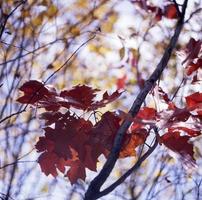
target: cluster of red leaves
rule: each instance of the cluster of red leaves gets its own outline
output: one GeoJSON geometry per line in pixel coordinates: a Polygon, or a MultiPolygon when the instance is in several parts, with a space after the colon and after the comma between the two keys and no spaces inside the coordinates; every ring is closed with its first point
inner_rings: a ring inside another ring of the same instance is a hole
{"type": "Polygon", "coordinates": [[[184,108],[178,108],[174,103],[170,101],[167,94],[159,87],[159,95],[161,99],[167,104],[167,109],[159,112],[159,117],[157,121],[163,120],[164,124],[162,128],[165,130],[163,135],[160,138],[160,142],[173,151],[178,153],[182,156],[184,160],[188,160],[193,163],[195,163],[194,153],[193,148],[193,144],[190,143],[190,139],[197,136],[201,135],[202,123],[202,93],[197,92],[185,97],[185,104],[184,108]],[[192,121],[192,125],[190,128],[188,122],[190,120],[192,121]]]}
{"type": "Polygon", "coordinates": [[[119,91],[116,91],[110,95],[106,91],[103,95],[101,100],[96,102],[95,98],[97,94],[100,90],[96,89],[92,89],[92,88],[85,85],[78,85],[73,88],[74,89],[61,91],[60,93],[57,93],[55,89],[49,86],[45,86],[44,84],[40,82],[35,80],[30,80],[32,81],[27,82],[20,87],[20,91],[24,92],[23,96],[17,99],[18,102],[25,104],[29,104],[36,105],[40,108],[40,107],[44,108],[48,111],[57,111],[62,107],[69,109],[71,106],[75,108],[87,111],[92,111],[102,107],[115,100],[122,94],[118,92],[119,91]]]}
{"type": "Polygon", "coordinates": [[[175,4],[169,4],[164,7],[165,8],[161,8],[157,6],[150,5],[148,1],[146,0],[133,0],[135,1],[131,1],[136,4],[142,9],[148,12],[150,12],[155,14],[155,18],[158,22],[159,21],[161,20],[163,16],[169,19],[175,19],[179,16],[177,14],[177,10],[175,4]]]}
{"type": "MultiPolygon", "coordinates": [[[[85,85],[81,86],[79,85],[70,90],[64,90],[58,94],[55,89],[48,87],[38,81],[28,81],[20,89],[25,94],[17,100],[21,103],[34,105],[47,109],[40,117],[45,121],[46,126],[44,129],[45,135],[40,138],[36,145],[37,152],[42,152],[38,160],[43,172],[47,175],[52,174],[55,178],[58,174],[58,170],[66,175],[72,184],[76,182],[79,178],[85,181],[86,173],[86,168],[96,172],[96,165],[99,157],[102,153],[107,157],[113,145],[114,139],[120,126],[121,120],[132,120],[132,124],[125,136],[120,154],[120,158],[135,156],[135,148],[144,143],[152,127],[162,120],[162,112],[157,112],[155,108],[143,107],[135,118],[121,111],[119,115],[112,112],[107,112],[102,115],[100,120],[93,124],[90,120],[79,117],[68,108],[72,107],[87,112],[93,112],[97,109],[103,107],[107,104],[117,99],[122,94],[116,91],[110,95],[106,92],[103,95],[101,100],[95,100],[98,90],[85,85]],[[63,107],[63,112],[59,109],[63,107]],[[64,114],[64,107],[66,110],[64,114]]],[[[164,112],[172,112],[164,121],[164,129],[166,130],[160,138],[160,142],[170,149],[185,157],[189,156],[192,162],[194,162],[193,151],[193,145],[189,143],[189,139],[199,135],[201,127],[197,126],[193,129],[183,126],[176,126],[176,123],[181,122],[186,123],[189,118],[201,123],[202,117],[202,93],[198,92],[186,97],[186,106],[183,108],[177,108],[174,103],[170,101],[167,94],[159,87],[158,92],[160,97],[168,105],[168,109],[164,112]]]]}
{"type": "Polygon", "coordinates": [[[189,76],[193,74],[195,72],[197,76],[198,69],[201,68],[202,70],[202,40],[196,40],[193,38],[191,38],[185,48],[181,51],[185,56],[185,58],[182,63],[185,67],[186,71],[186,74],[189,76]]]}
{"type": "MultiPolygon", "coordinates": [[[[64,90],[58,94],[56,90],[41,83],[41,82],[32,80],[32,81],[27,82],[19,89],[25,94],[17,100],[18,102],[26,104],[31,104],[35,106],[41,107],[46,109],[46,112],[42,113],[41,118],[45,120],[46,127],[44,129],[45,135],[39,138],[39,140],[36,145],[37,152],[42,152],[38,160],[42,170],[47,175],[51,174],[56,178],[59,170],[67,176],[72,184],[76,182],[78,178],[85,180],[86,175],[85,168],[95,171],[98,158],[102,153],[107,157],[111,149],[118,129],[119,129],[121,118],[112,112],[107,112],[102,115],[100,120],[93,125],[91,121],[78,116],[69,110],[70,107],[82,110],[86,112],[91,112],[99,108],[103,107],[107,104],[117,99],[122,94],[116,91],[110,95],[106,92],[103,95],[100,101],[95,100],[98,90],[85,85],[81,86],[79,85],[70,90],[64,90]],[[59,109],[63,107],[63,112],[59,109]],[[64,108],[66,108],[66,113],[64,113],[64,108]],[[69,167],[68,172],[66,167],[69,167]]],[[[131,128],[132,132],[126,134],[120,156],[122,158],[135,155],[135,148],[140,145],[143,144],[148,134],[146,129],[143,128],[140,122],[138,127],[131,128]]]]}
{"type": "MultiPolygon", "coordinates": [[[[46,127],[44,129],[45,135],[40,138],[36,145],[37,151],[41,153],[38,160],[42,170],[47,175],[52,174],[55,178],[58,174],[58,170],[68,177],[72,184],[76,182],[79,178],[85,181],[86,173],[86,168],[96,172],[96,165],[99,157],[102,153],[107,157],[113,145],[114,139],[120,126],[122,120],[128,120],[132,122],[130,128],[125,135],[120,154],[120,158],[135,156],[135,148],[144,143],[154,125],[161,129],[160,143],[163,144],[168,148],[177,153],[190,162],[195,163],[193,145],[189,140],[201,134],[202,125],[202,93],[197,92],[185,97],[185,107],[179,108],[171,101],[166,93],[159,87],[157,91],[161,101],[167,105],[167,109],[157,112],[155,108],[142,107],[135,118],[121,111],[117,115],[113,112],[107,112],[102,115],[100,120],[94,124],[89,120],[75,114],[70,108],[78,109],[90,114],[96,114],[96,110],[103,107],[117,99],[121,94],[118,90],[110,95],[106,90],[99,101],[97,96],[100,90],[84,85],[78,85],[69,90],[65,90],[58,93],[55,88],[45,85],[41,82],[35,80],[31,80],[23,84],[20,89],[24,93],[17,101],[23,104],[30,104],[39,108],[43,108],[46,110],[41,116],[45,123],[46,127]],[[193,125],[189,128],[189,120],[191,120],[193,125]]],[[[196,41],[192,38],[189,43],[185,48],[186,58],[183,63],[187,63],[188,75],[189,75],[201,68],[201,59],[200,55],[201,47],[201,41],[196,41]]],[[[122,89],[125,85],[126,75],[117,84],[122,89]]]]}

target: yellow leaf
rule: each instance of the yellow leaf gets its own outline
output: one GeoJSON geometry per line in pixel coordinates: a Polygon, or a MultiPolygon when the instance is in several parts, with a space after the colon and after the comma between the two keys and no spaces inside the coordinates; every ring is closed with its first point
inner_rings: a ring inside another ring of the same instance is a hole
{"type": "Polygon", "coordinates": [[[36,16],[38,17],[33,18],[32,23],[33,26],[38,26],[42,25],[43,21],[43,16],[41,15],[36,16]]]}
{"type": "Polygon", "coordinates": [[[80,34],[80,29],[77,27],[73,27],[70,29],[70,33],[75,36],[81,35],[80,34]]]}
{"type": "Polygon", "coordinates": [[[76,7],[83,8],[87,8],[88,6],[88,1],[86,0],[78,0],[76,3],[76,7]]]}
{"type": "Polygon", "coordinates": [[[125,53],[125,48],[124,47],[119,50],[119,54],[121,61],[124,57],[125,53]]]}
{"type": "Polygon", "coordinates": [[[115,13],[111,14],[108,18],[107,21],[104,22],[101,26],[101,30],[105,32],[112,32],[113,30],[114,23],[117,21],[117,17],[118,17],[117,13],[115,13]]]}
{"type": "Polygon", "coordinates": [[[94,11],[93,16],[98,19],[104,18],[103,17],[106,13],[107,8],[106,5],[103,5],[101,6],[97,9],[94,11]]]}
{"type": "Polygon", "coordinates": [[[46,13],[49,18],[50,16],[50,18],[55,16],[57,14],[58,10],[58,9],[53,3],[48,9],[46,13]]]}

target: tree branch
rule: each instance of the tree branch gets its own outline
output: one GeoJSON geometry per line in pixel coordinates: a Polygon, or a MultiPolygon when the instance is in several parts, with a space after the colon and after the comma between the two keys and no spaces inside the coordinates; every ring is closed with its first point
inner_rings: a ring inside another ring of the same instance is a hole
{"type": "Polygon", "coordinates": [[[13,14],[22,4],[26,3],[27,0],[23,0],[19,3],[18,3],[16,7],[8,14],[7,15],[3,13],[2,16],[2,23],[0,25],[0,40],[3,34],[8,20],[13,14]]]}
{"type": "MultiPolygon", "coordinates": [[[[177,23],[176,28],[174,34],[171,39],[169,44],[166,49],[162,58],[154,71],[148,80],[146,81],[144,86],[138,95],[131,108],[129,112],[129,114],[130,114],[134,117],[136,116],[139,110],[147,95],[154,85],[155,83],[160,77],[163,71],[167,65],[172,53],[173,49],[175,48],[176,44],[184,23],[184,18],[188,0],[185,0],[183,4],[182,9],[181,15],[177,23]]],[[[101,187],[109,176],[119,156],[119,153],[121,149],[123,138],[125,134],[132,122],[128,120],[125,120],[120,127],[117,133],[112,150],[107,160],[99,174],[92,181],[85,195],[85,196],[84,200],[92,200],[97,199],[97,195],[100,193],[100,189],[101,187]]]]}
{"type": "Polygon", "coordinates": [[[106,195],[112,191],[118,186],[125,181],[125,179],[133,173],[138,170],[141,165],[151,154],[156,148],[158,145],[158,137],[157,135],[154,143],[142,157],[140,157],[136,163],[123,175],[116,181],[111,185],[109,187],[98,193],[100,195],[97,197],[101,197],[105,195],[106,195]]]}

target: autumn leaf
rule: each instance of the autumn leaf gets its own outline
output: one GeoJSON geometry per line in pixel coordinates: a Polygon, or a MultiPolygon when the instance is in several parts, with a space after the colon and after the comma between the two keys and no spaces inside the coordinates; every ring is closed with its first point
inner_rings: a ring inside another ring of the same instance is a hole
{"type": "Polygon", "coordinates": [[[125,87],[127,76],[125,75],[120,78],[118,78],[116,83],[117,87],[118,90],[126,88],[125,87]]]}
{"type": "Polygon", "coordinates": [[[194,93],[186,97],[185,96],[186,102],[188,109],[193,110],[197,108],[198,108],[202,109],[202,93],[197,92],[195,93],[194,93]]]}
{"type": "Polygon", "coordinates": [[[98,150],[105,154],[104,150],[110,151],[112,147],[114,140],[115,137],[119,127],[120,127],[120,125],[119,123],[121,119],[113,113],[111,112],[107,112],[102,115],[101,120],[96,123],[91,131],[91,132],[90,144],[94,144],[92,145],[96,146],[98,145],[99,149],[94,150],[96,151],[98,150]]]}
{"type": "Polygon", "coordinates": [[[191,38],[185,48],[186,49],[181,50],[185,53],[186,57],[182,63],[183,64],[187,63],[186,64],[186,66],[190,64],[194,59],[198,58],[200,50],[201,50],[202,41],[200,40],[196,40],[193,38],[191,38]]]}
{"type": "Polygon", "coordinates": [[[107,91],[103,94],[102,99],[99,101],[94,102],[91,107],[92,110],[97,110],[95,109],[101,108],[114,101],[118,98],[119,98],[119,97],[122,93],[123,92],[119,92],[117,89],[115,92],[113,92],[110,96],[107,91]]]}
{"type": "Polygon", "coordinates": [[[194,164],[195,162],[193,147],[193,144],[192,144],[188,141],[192,138],[189,136],[181,136],[179,131],[174,131],[170,130],[162,136],[161,135],[160,141],[167,147],[173,151],[180,154],[183,157],[187,158],[188,160],[192,159],[191,160],[194,164]]]}
{"type": "Polygon", "coordinates": [[[130,134],[127,134],[125,137],[123,146],[120,153],[119,158],[123,158],[128,157],[135,156],[136,154],[135,148],[139,146],[140,145],[144,144],[145,141],[148,135],[148,133],[146,129],[142,128],[138,129],[137,129],[130,134]]]}
{"type": "Polygon", "coordinates": [[[191,62],[186,68],[186,74],[189,76],[193,74],[195,72],[200,68],[202,68],[202,58],[200,59],[198,59],[196,63],[191,62]]]}
{"type": "Polygon", "coordinates": [[[81,161],[77,160],[74,161],[70,160],[72,161],[67,161],[68,165],[69,167],[70,165],[70,168],[65,176],[67,176],[69,179],[71,183],[72,184],[76,183],[79,178],[85,181],[86,176],[85,167],[81,161]]]}
{"type": "Polygon", "coordinates": [[[69,90],[65,90],[60,93],[60,96],[66,98],[69,102],[70,105],[74,107],[79,109],[86,110],[91,106],[94,101],[92,100],[95,98],[96,94],[99,90],[97,89],[92,89],[91,87],[83,85],[78,85],[73,88],[74,89],[69,90]]]}
{"type": "Polygon", "coordinates": [[[52,93],[45,87],[43,83],[40,82],[35,80],[31,80],[23,84],[23,85],[18,89],[24,93],[24,96],[21,97],[17,99],[18,102],[23,103],[33,104],[40,100],[46,96],[50,96],[52,93]]]}
{"type": "MultiPolygon", "coordinates": [[[[66,90],[61,92],[60,96],[63,97],[68,100],[68,103],[67,104],[72,106],[78,109],[86,110],[90,111],[91,110],[95,110],[99,108],[103,107],[112,102],[116,100],[122,93],[123,92],[114,91],[110,96],[107,91],[103,94],[102,98],[100,101],[96,101],[95,98],[97,94],[100,90],[96,89],[92,89],[91,87],[83,85],[84,86],[77,85],[79,86],[75,86],[72,90],[66,90]]],[[[62,100],[61,103],[63,103],[62,100]]]]}
{"type": "Polygon", "coordinates": [[[165,7],[165,11],[164,16],[169,19],[176,19],[178,17],[177,12],[176,6],[174,4],[170,4],[165,7]]]}
{"type": "Polygon", "coordinates": [[[53,177],[56,177],[58,174],[57,169],[58,169],[62,172],[64,173],[65,171],[65,165],[67,164],[64,159],[58,157],[55,153],[46,152],[42,154],[41,154],[38,159],[38,161],[40,165],[42,172],[44,172],[47,177],[50,173],[53,177]]]}
{"type": "Polygon", "coordinates": [[[144,120],[155,120],[157,116],[157,112],[154,108],[144,107],[142,108],[141,108],[137,115],[137,118],[140,118],[144,120]]]}

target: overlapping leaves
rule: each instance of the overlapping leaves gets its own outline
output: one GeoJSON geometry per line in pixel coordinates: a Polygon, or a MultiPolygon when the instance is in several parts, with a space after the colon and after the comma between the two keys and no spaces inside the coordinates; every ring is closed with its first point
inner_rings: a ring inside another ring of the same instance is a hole
{"type": "Polygon", "coordinates": [[[152,128],[156,126],[162,131],[159,142],[168,148],[177,153],[190,162],[195,163],[193,145],[189,140],[201,134],[202,108],[202,93],[197,92],[185,97],[185,106],[179,109],[175,104],[161,88],[157,87],[158,96],[163,103],[167,105],[167,109],[157,112],[155,108],[142,107],[135,118],[121,111],[118,114],[114,112],[107,112],[103,114],[99,120],[95,117],[95,123],[83,117],[85,115],[78,116],[69,108],[79,109],[86,113],[96,115],[96,110],[116,100],[121,94],[121,92],[116,91],[110,95],[105,91],[100,100],[97,95],[100,90],[84,85],[78,85],[69,90],[65,90],[59,93],[53,88],[38,81],[32,80],[22,85],[20,89],[24,94],[18,100],[18,102],[44,108],[46,111],[41,114],[41,118],[45,121],[44,136],[40,137],[36,145],[37,151],[41,153],[38,160],[42,170],[47,175],[51,174],[56,177],[59,171],[69,178],[70,182],[73,184],[79,179],[85,180],[86,174],[86,168],[96,172],[96,166],[99,156],[103,154],[106,158],[113,146],[114,141],[122,120],[130,120],[132,124],[126,134],[125,134],[120,154],[120,158],[135,156],[135,148],[140,145],[144,144],[152,128]],[[188,126],[190,120],[192,120],[192,126],[188,126]]]}
{"type": "Polygon", "coordinates": [[[60,109],[62,107],[68,108],[73,107],[78,109],[91,111],[103,107],[117,99],[121,94],[121,92],[116,91],[110,95],[109,95],[107,91],[102,95],[102,99],[100,100],[95,100],[97,96],[97,93],[101,91],[100,90],[91,88],[91,87],[84,85],[78,85],[74,87],[70,90],[65,90],[59,93],[56,92],[56,90],[50,87],[46,86],[42,83],[38,81],[34,80],[32,80],[27,82],[20,87],[20,89],[24,94],[23,96],[17,99],[18,102],[26,104],[30,104],[35,105],[37,104],[38,107],[42,107],[50,111],[56,111],[60,109]]]}
{"type": "MultiPolygon", "coordinates": [[[[85,168],[95,171],[99,155],[103,154],[107,157],[111,149],[122,119],[113,112],[107,112],[102,115],[100,120],[93,125],[91,121],[78,116],[69,110],[70,107],[88,112],[91,112],[106,105],[111,102],[117,99],[121,94],[120,92],[116,91],[110,95],[106,91],[102,96],[101,100],[97,100],[96,96],[99,91],[98,89],[92,89],[91,87],[83,85],[83,86],[78,85],[70,90],[65,90],[58,94],[55,90],[50,87],[45,85],[38,81],[29,81],[19,89],[25,94],[17,100],[19,103],[30,104],[44,108],[48,111],[41,114],[41,118],[45,121],[46,126],[44,129],[45,135],[39,138],[39,140],[36,145],[37,152],[42,152],[38,160],[39,163],[43,172],[47,175],[52,174],[55,178],[58,174],[58,170],[63,173],[68,177],[72,184],[76,182],[78,178],[85,180],[86,175],[85,168]],[[65,108],[67,113],[62,112],[59,108],[65,108]]],[[[122,158],[135,155],[135,149],[138,145],[143,144],[147,136],[147,130],[142,129],[140,124],[139,129],[134,128],[133,132],[126,134],[123,146],[120,155],[122,158]]]]}

